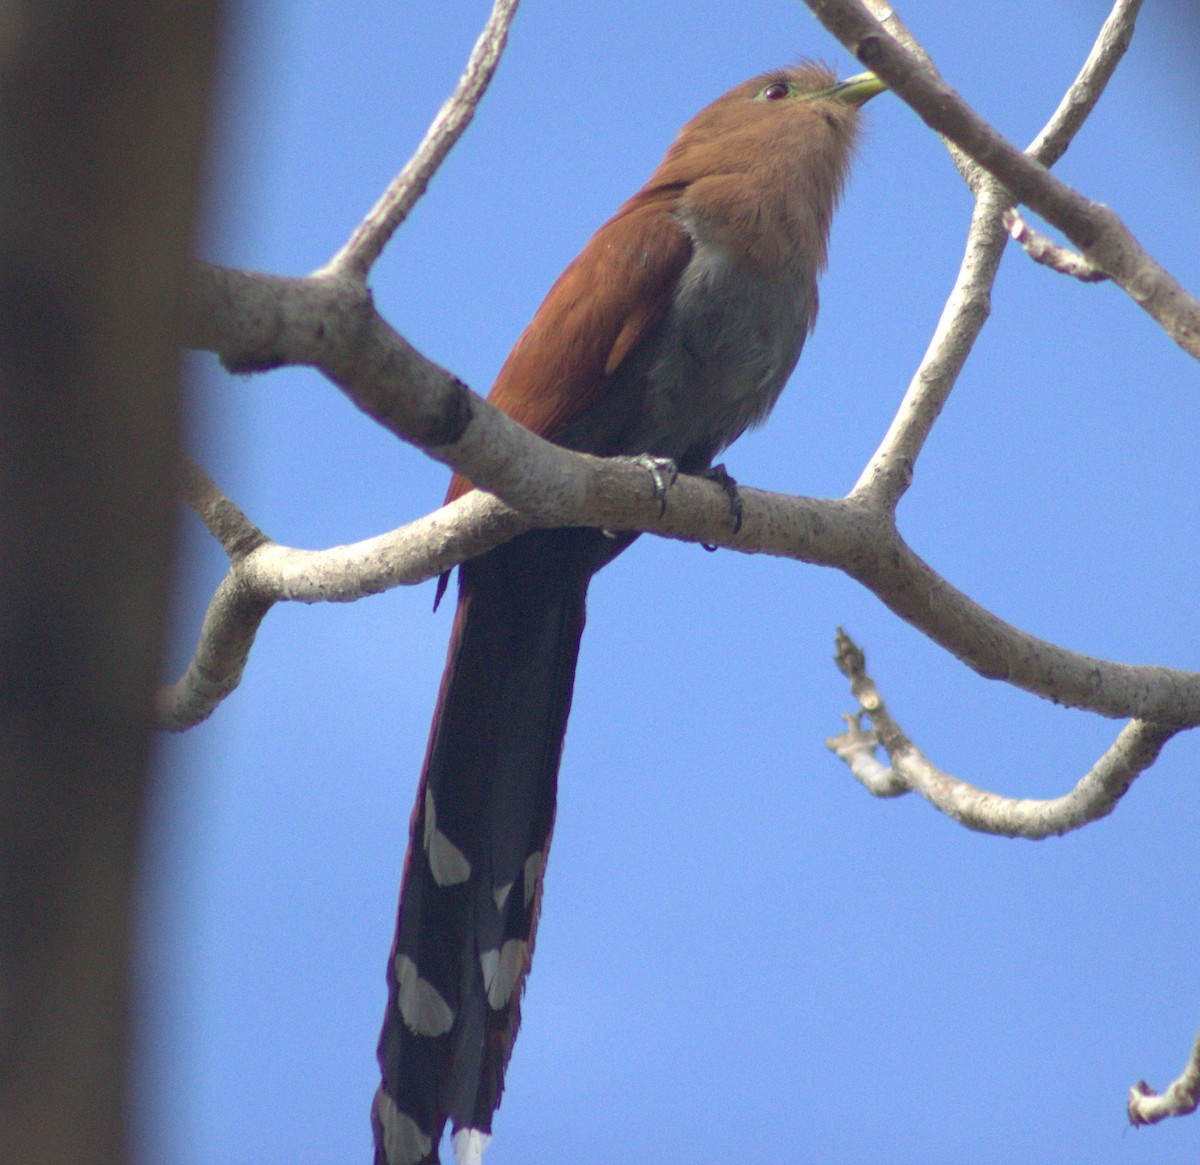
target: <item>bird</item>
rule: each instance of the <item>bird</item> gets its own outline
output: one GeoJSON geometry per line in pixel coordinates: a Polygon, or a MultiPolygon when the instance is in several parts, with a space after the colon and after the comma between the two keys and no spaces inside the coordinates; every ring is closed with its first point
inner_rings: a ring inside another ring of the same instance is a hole
{"type": "MultiPolygon", "coordinates": [[[[684,126],[647,182],[603,224],[552,287],[500,370],[488,398],[493,405],[548,441],[588,454],[646,459],[661,490],[660,466],[686,473],[714,473],[713,459],[741,433],[766,418],[791,374],[818,312],[817,277],[825,266],[831,221],[856,147],[862,105],[885,88],[870,72],[839,81],[827,66],[806,61],[745,81],[704,108],[684,126]]],[[[371,1106],[376,1165],[436,1165],[447,1121],[457,1165],[479,1165],[490,1138],[520,1020],[521,996],[531,963],[556,806],[558,777],[590,578],[637,537],[588,528],[530,530],[462,565],[449,649],[411,819],[396,929],[387,967],[388,1000],[378,1047],[381,1082],[371,1106]]],[[[447,502],[474,488],[456,474],[447,502]]]]}

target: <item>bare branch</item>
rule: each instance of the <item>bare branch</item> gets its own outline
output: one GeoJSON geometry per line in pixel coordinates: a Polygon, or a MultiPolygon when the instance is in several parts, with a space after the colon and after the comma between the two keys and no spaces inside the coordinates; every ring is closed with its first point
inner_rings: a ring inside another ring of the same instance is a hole
{"type": "MultiPolygon", "coordinates": [[[[1132,717],[1184,726],[1200,723],[1200,674],[1159,667],[1118,664],[1076,653],[1021,632],[978,605],[941,578],[906,545],[885,514],[847,501],[793,497],[743,487],[743,523],[737,534],[730,529],[728,499],[718,484],[684,474],[670,487],[668,509],[660,515],[648,475],[636,465],[570,454],[569,471],[577,486],[561,490],[562,509],[547,509],[535,518],[516,514],[497,499],[476,493],[399,530],[349,546],[318,552],[294,550],[266,542],[237,564],[236,586],[228,579],[205,625],[204,636],[232,636],[234,647],[206,646],[207,657],[237,661],[250,622],[257,626],[260,604],[281,600],[309,602],[343,601],[429,578],[533,525],[591,525],[617,530],[647,530],[669,537],[779,556],[840,569],[870,589],[895,612],[979,672],[1063,704],[1117,717],[1132,717]],[[251,614],[232,619],[243,603],[251,614]]],[[[211,662],[201,674],[207,689],[225,693],[236,684],[236,676],[216,682],[211,662]]]]}
{"type": "Polygon", "coordinates": [[[864,65],[876,73],[937,132],[949,138],[1004,184],[1014,200],[1025,204],[1064,233],[1092,262],[1108,273],[1186,352],[1200,359],[1200,304],[1140,246],[1134,236],[1111,209],[1084,197],[1019,150],[981,118],[936,73],[895,40],[859,0],[805,0],[817,17],[864,65]]]}
{"type": "Polygon", "coordinates": [[[1135,1126],[1157,1123],[1165,1118],[1190,1115],[1200,1106],[1200,1034],[1193,1045],[1188,1062],[1180,1076],[1161,1095],[1152,1090],[1145,1081],[1140,1081],[1131,1088],[1127,1106],[1129,1121],[1135,1126]]]}
{"type": "Polygon", "coordinates": [[[849,731],[827,741],[828,747],[844,760],[861,783],[876,796],[893,797],[908,791],[916,792],[942,812],[974,831],[1035,840],[1065,834],[1110,814],[1139,775],[1154,764],[1163,746],[1179,729],[1135,719],[1126,725],[1112,746],[1068,794],[1051,800],[1011,799],[984,790],[947,774],[932,764],[893,719],[865,665],[865,656],[839,627],[835,662],[849,679],[852,692],[875,729],[872,733],[864,731],[859,717],[846,717],[849,731]],[[874,758],[875,745],[883,746],[891,760],[890,770],[874,758]]]}
{"type": "Polygon", "coordinates": [[[1089,260],[1079,254],[1057,244],[1027,224],[1015,208],[1010,207],[1004,212],[1003,223],[1011,236],[1035,262],[1084,282],[1097,282],[1106,280],[1110,277],[1089,260]]]}
{"type": "MultiPolygon", "coordinates": [[[[867,8],[895,40],[903,45],[929,69],[936,74],[936,66],[891,5],[890,0],[863,0],[867,8]]],[[[982,168],[953,142],[943,136],[942,141],[949,153],[953,162],[974,196],[979,197],[981,182],[988,176],[982,168]]]]}
{"type": "MultiPolygon", "coordinates": [[[[310,603],[351,601],[400,586],[422,583],[534,526],[573,524],[553,514],[539,522],[508,507],[496,497],[476,490],[448,506],[393,531],[346,546],[316,552],[279,545],[258,532],[259,542],[243,554],[237,541],[224,544],[235,560],[209,605],[193,660],[181,678],[161,691],[159,702],[160,726],[182,732],[205,719],[239,684],[259,623],[277,600],[310,603]]],[[[672,486],[671,512],[664,518],[646,471],[626,462],[578,456],[585,470],[598,482],[592,493],[593,520],[579,523],[617,529],[649,528],[658,521],[672,528],[664,533],[712,544],[731,540],[728,498],[720,486],[704,478],[682,477],[672,486]]],[[[208,497],[240,512],[212,483],[208,497]]],[[[201,496],[191,502],[204,519],[208,511],[201,496]]]]}
{"type": "MultiPolygon", "coordinates": [[[[464,474],[479,487],[502,496],[529,515],[588,501],[578,493],[588,485],[577,469],[585,459],[531,433],[472,392],[455,377],[424,357],[380,317],[366,288],[354,280],[325,276],[296,279],[197,265],[192,291],[188,344],[215,351],[231,371],[259,371],[290,363],[317,367],[361,409],[390,432],[464,474]]],[[[638,471],[627,466],[630,481],[638,471]]]]}
{"type": "Polygon", "coordinates": [[[1132,41],[1136,19],[1144,0],[1116,0],[1080,72],[1064,96],[1057,110],[1026,151],[1028,155],[1049,168],[1061,158],[1095,106],[1132,41]]]}
{"type": "Polygon", "coordinates": [[[878,759],[879,737],[874,731],[863,727],[862,718],[864,714],[861,710],[854,714],[843,714],[842,719],[847,723],[846,731],[838,736],[825,739],[827,747],[846,763],[857,780],[874,796],[881,799],[891,799],[912,792],[911,784],[894,768],[883,765],[878,759]]]}
{"type": "Polygon", "coordinates": [[[999,215],[1009,201],[1006,191],[988,177],[981,185],[968,234],[965,253],[954,285],[931,341],[890,427],[850,493],[851,499],[893,511],[912,481],[916,461],[933,426],[941,412],[990,313],[991,293],[1006,238],[999,215]]]}
{"type": "MultiPolygon", "coordinates": [[[[1019,631],[956,590],[913,553],[896,530],[890,513],[852,498],[845,501],[814,500],[743,490],[745,517],[739,533],[730,532],[727,498],[716,484],[683,476],[670,489],[670,507],[660,516],[646,472],[633,464],[578,455],[532,435],[420,354],[379,317],[364,286],[351,280],[330,278],[286,279],[208,267],[198,269],[191,308],[191,343],[217,351],[231,368],[246,370],[294,363],[315,365],[383,427],[422,448],[518,510],[530,525],[589,525],[624,531],[638,530],[836,567],[867,586],[891,609],[985,677],[998,678],[1043,697],[1103,715],[1185,725],[1200,722],[1200,675],[1163,668],[1116,664],[1072,652],[1019,631]]],[[[362,588],[376,590],[403,582],[386,556],[358,575],[362,588]]],[[[296,571],[280,593],[256,579],[254,595],[259,599],[299,597],[296,571]]],[[[427,549],[424,578],[455,561],[440,543],[427,549]]],[[[310,602],[331,596],[323,578],[310,602]]],[[[486,537],[460,543],[486,550],[486,537]]],[[[254,563],[269,559],[265,546],[254,563]]],[[[510,526],[492,544],[512,535],[510,526]]],[[[453,521],[468,521],[465,508],[453,521]]]]}
{"type": "Polygon", "coordinates": [[[884,520],[872,531],[873,517],[860,514],[861,526],[854,531],[861,557],[837,562],[806,556],[805,560],[838,566],[870,589],[893,611],[985,678],[996,679],[1057,702],[1116,718],[1135,718],[1185,726],[1195,724],[1193,698],[1200,694],[1200,674],[1156,667],[1115,664],[1064,649],[1025,633],[1003,621],[946,582],[910,549],[896,530],[884,520]]]}
{"type": "Polygon", "coordinates": [[[239,683],[259,626],[272,604],[245,587],[237,567],[233,567],[218,588],[206,614],[196,651],[183,676],[160,690],[157,703],[158,726],[169,731],[183,731],[206,719],[216,707],[239,683]]]}
{"type": "MultiPolygon", "coordinates": [[[[1006,240],[996,217],[1011,204],[1006,191],[989,175],[974,172],[974,166],[953,150],[957,164],[975,193],[977,200],[959,273],[930,344],[883,441],[863,471],[850,497],[894,509],[912,481],[916,460],[959,375],[990,312],[990,294],[1006,240]]],[[[1143,0],[1117,0],[1078,76],[1057,109],[1027,152],[1048,166],[1058,159],[1086,120],[1104,90],[1132,37],[1134,20],[1143,0]]],[[[933,69],[926,55],[884,0],[868,0],[868,6],[893,35],[933,69]]]]}
{"type": "Polygon", "coordinates": [[[396,436],[425,448],[455,442],[470,422],[475,398],[455,377],[421,355],[383,321],[376,311],[369,290],[355,280],[324,275],[298,279],[199,264],[194,267],[185,344],[215,352],[228,370],[237,373],[264,371],[285,365],[309,365],[320,369],[350,396],[361,409],[396,436]]]}
{"type": "MultiPolygon", "coordinates": [[[[612,529],[656,529],[659,507],[647,486],[651,481],[644,468],[620,459],[607,460],[573,452],[532,434],[413,348],[376,313],[369,291],[354,281],[323,276],[294,279],[198,264],[192,291],[188,344],[216,352],[231,371],[258,371],[287,364],[315,366],[385,429],[469,478],[477,487],[503,499],[535,525],[603,525],[612,529]]],[[[728,497],[716,486],[711,486],[699,522],[690,519],[670,532],[691,539],[695,530],[724,545],[728,535],[728,497]],[[717,512],[723,515],[724,525],[712,523],[717,512]]]]}
{"type": "Polygon", "coordinates": [[[309,603],[351,601],[398,586],[420,583],[530,527],[531,523],[492,497],[476,492],[398,530],[351,545],[316,551],[295,549],[273,542],[249,522],[199,467],[191,466],[185,479],[189,502],[232,558],[230,570],[215,592],[205,616],[194,655],[182,677],[160,690],[157,712],[160,728],[181,732],[205,720],[239,684],[260,623],[276,601],[309,603]],[[244,525],[243,534],[232,533],[241,523],[220,520],[231,510],[244,525]]]}
{"type": "Polygon", "coordinates": [[[471,121],[498,65],[519,0],[495,0],[490,16],[474,47],[456,89],[440,109],[416,152],[373,207],[345,245],[319,273],[364,280],[387,243],[425,191],[429,182],[471,121]]]}
{"type": "Polygon", "coordinates": [[[204,523],[209,532],[222,546],[231,560],[237,560],[267,541],[266,537],[224,493],[199,465],[190,458],[184,457],[180,477],[180,490],[182,498],[204,523]]]}

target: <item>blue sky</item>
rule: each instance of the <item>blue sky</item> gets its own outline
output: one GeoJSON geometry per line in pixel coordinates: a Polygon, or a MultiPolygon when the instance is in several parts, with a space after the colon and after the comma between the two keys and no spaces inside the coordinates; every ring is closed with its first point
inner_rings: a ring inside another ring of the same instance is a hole
{"type": "MultiPolygon", "coordinates": [[[[1119,725],[1061,709],[975,676],[833,571],[644,538],[593,584],[536,957],[489,1165],[534,1161],[903,1163],[1176,1162],[1196,1155],[1200,1117],[1134,1133],[1123,1124],[1124,1092],[1140,1075],[1163,1087],[1181,1067],[1200,1019],[1200,882],[1195,871],[1200,737],[1177,738],[1110,819],[1070,837],[1036,844],[971,835],[915,799],[874,802],[823,747],[852,701],[830,660],[837,623],[855,635],[896,716],[937,765],[997,792],[1038,798],[1065,792],[1111,742],[1119,725]]],[[[276,608],[265,622],[241,687],[201,728],[163,741],[143,914],[143,1029],[137,1135],[145,1162],[178,1165],[319,1165],[370,1160],[368,1113],[400,866],[449,624],[427,584],[348,606],[276,608]]],[[[996,287],[991,321],[925,451],[899,517],[909,543],[958,587],[1025,630],[1103,658],[1197,668],[1200,372],[1117,288],[1067,282],[1009,248],[996,287]]],[[[652,168],[688,116],[738,81],[804,54],[859,69],[796,2],[526,1],[484,108],[374,272],[376,302],[400,333],[482,393],[558,271],[652,168]]],[[[488,9],[484,0],[401,4],[245,3],[232,27],[203,253],[237,266],[301,275],[328,259],[408,155],[457,77],[488,9]]],[[[746,485],[826,497],[846,492],[883,434],[926,345],[956,271],[971,203],[943,148],[901,102],[884,95],[866,109],[867,132],[834,234],[818,326],[771,421],[728,452],[729,470],[746,485]]],[[[390,529],[439,505],[447,471],[378,430],[312,371],[233,379],[197,356],[191,442],[201,462],[270,535],[293,546],[326,547],[390,529]]],[[[1124,67],[1057,171],[1089,195],[1114,206],[1150,251],[1190,288],[1200,288],[1198,84],[1179,5],[1149,4],[1124,67]]],[[[899,9],[952,85],[1020,145],[1039,129],[1085,56],[1106,8],[1089,0],[953,5],[911,0],[899,9]]],[[[185,656],[224,559],[189,517],[173,669],[185,656]]]]}

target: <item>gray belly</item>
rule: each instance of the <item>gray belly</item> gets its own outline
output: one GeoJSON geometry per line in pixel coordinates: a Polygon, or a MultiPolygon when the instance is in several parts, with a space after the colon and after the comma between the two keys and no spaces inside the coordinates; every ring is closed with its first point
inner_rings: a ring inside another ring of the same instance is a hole
{"type": "Polygon", "coordinates": [[[615,375],[602,407],[578,421],[555,439],[572,447],[607,455],[648,453],[673,458],[685,472],[705,469],[716,455],[746,429],[767,416],[795,365],[808,332],[815,292],[814,280],[794,271],[772,281],[731,263],[720,250],[696,240],[693,256],[682,274],[674,304],[661,324],[632,353],[615,375]]]}

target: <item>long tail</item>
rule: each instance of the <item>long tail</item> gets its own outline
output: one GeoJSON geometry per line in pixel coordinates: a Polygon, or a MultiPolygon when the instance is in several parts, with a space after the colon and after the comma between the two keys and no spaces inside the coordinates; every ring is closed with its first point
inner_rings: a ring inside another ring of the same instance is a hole
{"type": "Polygon", "coordinates": [[[544,870],[554,824],[557,777],[585,614],[585,596],[591,573],[626,545],[591,530],[549,530],[525,535],[464,566],[449,653],[411,822],[397,929],[387,973],[389,999],[378,1050],[383,1079],[373,1107],[376,1165],[437,1165],[439,1139],[449,1118],[459,1163],[478,1162],[489,1136],[520,1018],[520,997],[532,957],[544,870]]]}

